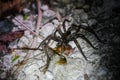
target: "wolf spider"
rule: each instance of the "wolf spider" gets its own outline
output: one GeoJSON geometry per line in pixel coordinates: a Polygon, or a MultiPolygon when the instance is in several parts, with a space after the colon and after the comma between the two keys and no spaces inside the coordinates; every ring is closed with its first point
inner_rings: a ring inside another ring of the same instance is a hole
{"type": "Polygon", "coordinates": [[[41,43],[38,48],[41,47],[42,47],[43,51],[46,51],[48,59],[47,62],[47,69],[49,64],[50,58],[50,57],[48,53],[47,52],[48,51],[53,51],[51,52],[60,56],[60,61],[63,60],[63,62],[67,60],[66,59],[64,55],[63,57],[64,52],[68,49],[68,50],[72,49],[72,46],[68,43],[72,41],[76,44],[76,45],[79,50],[86,61],[88,61],[87,57],[85,56],[80,45],[77,40],[79,38],[80,38],[86,41],[92,48],[97,49],[97,48],[93,46],[91,42],[82,34],[80,30],[82,29],[93,34],[98,40],[98,41],[102,42],[96,34],[90,27],[86,27],[82,25],[78,25],[72,24],[67,30],[65,24],[66,22],[70,22],[70,20],[65,19],[62,25],[63,31],[61,30],[61,26],[58,26],[58,27],[55,32],[44,39],[41,43]],[[54,49],[50,47],[49,48],[49,44],[51,40],[56,41],[57,43],[56,47],[54,48],[56,49],[54,49]],[[56,34],[58,33],[59,35],[56,34]]]}

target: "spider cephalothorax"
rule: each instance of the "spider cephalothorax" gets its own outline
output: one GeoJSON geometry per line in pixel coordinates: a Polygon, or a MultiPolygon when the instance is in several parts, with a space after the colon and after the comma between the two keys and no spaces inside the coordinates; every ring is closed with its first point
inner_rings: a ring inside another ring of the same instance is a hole
{"type": "Polygon", "coordinates": [[[68,44],[66,45],[62,46],[64,45],[57,45],[55,48],[55,49],[57,52],[58,53],[64,53],[65,55],[69,55],[69,53],[73,50],[75,49],[73,48],[72,47],[72,46],[68,44]]]}

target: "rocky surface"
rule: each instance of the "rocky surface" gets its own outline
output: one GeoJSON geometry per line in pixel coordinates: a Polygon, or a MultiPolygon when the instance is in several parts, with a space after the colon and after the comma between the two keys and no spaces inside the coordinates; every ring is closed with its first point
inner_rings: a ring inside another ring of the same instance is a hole
{"type": "MultiPolygon", "coordinates": [[[[40,34],[41,34],[45,37],[46,37],[51,34],[55,31],[56,27],[64,21],[64,19],[70,19],[73,21],[70,23],[65,24],[69,27],[72,23],[84,25],[89,26],[94,29],[94,30],[97,34],[99,37],[104,43],[100,43],[93,34],[83,31],[82,35],[83,34],[91,41],[93,45],[99,48],[98,50],[95,50],[88,45],[85,41],[79,38],[78,40],[83,51],[89,61],[86,61],[81,54],[73,42],[70,42],[70,46],[71,44],[74,49],[75,46],[75,50],[68,56],[66,56],[67,62],[67,64],[62,65],[56,64],[59,59],[59,57],[58,56],[54,56],[50,62],[49,68],[45,74],[40,70],[42,70],[41,66],[42,68],[46,62],[46,57],[44,53],[38,50],[34,51],[27,51],[29,50],[23,51],[19,50],[15,52],[11,55],[7,55],[1,58],[1,59],[6,59],[7,56],[7,60],[3,60],[5,64],[7,63],[5,70],[7,70],[20,61],[24,59],[23,58],[28,52],[32,55],[29,56],[34,58],[29,59],[18,71],[14,76],[15,79],[20,80],[119,80],[119,76],[120,72],[119,70],[120,66],[119,64],[120,50],[120,32],[119,28],[120,24],[120,10],[119,12],[120,6],[119,1],[109,0],[80,0],[72,1],[74,0],[68,1],[70,0],[55,0],[57,1],[52,0],[52,4],[50,1],[49,3],[50,9],[47,5],[43,5],[41,9],[43,10],[43,19],[42,24],[46,24],[40,29],[40,34]],[[10,62],[10,60],[16,53],[21,56],[18,60],[13,63],[10,62]],[[55,20],[51,21],[53,22],[45,23],[47,22],[59,14],[56,12],[59,12],[61,17],[59,17],[61,21],[55,20]],[[37,55],[36,57],[33,56],[37,55]],[[46,14],[49,13],[49,15],[46,14]]],[[[29,47],[30,40],[33,38],[33,35],[28,32],[30,31],[26,31],[24,36],[20,39],[18,43],[14,42],[15,43],[11,43],[10,47],[15,47],[17,46],[21,47],[25,46],[29,47]],[[11,44],[16,44],[15,46],[11,44]]],[[[35,25],[35,21],[31,21],[31,19],[28,19],[26,23],[25,22],[22,18],[24,17],[20,16],[22,17],[18,16],[24,21],[22,22],[26,24],[34,30],[33,26],[35,25]]],[[[35,41],[34,42],[34,47],[38,46],[42,40],[41,39],[37,37],[35,41]]],[[[1,75],[0,75],[2,79],[7,77],[5,76],[8,75],[4,72],[1,72],[1,75]]],[[[50,47],[54,47],[56,43],[54,42],[50,47]]],[[[0,60],[1,64],[2,60],[0,60]]]]}

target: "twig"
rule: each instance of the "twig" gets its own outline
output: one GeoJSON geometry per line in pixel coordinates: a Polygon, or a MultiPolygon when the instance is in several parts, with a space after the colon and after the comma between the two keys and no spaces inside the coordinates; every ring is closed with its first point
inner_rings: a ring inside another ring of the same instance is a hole
{"type": "Polygon", "coordinates": [[[36,0],[37,4],[38,12],[37,22],[36,29],[36,33],[38,33],[41,25],[42,15],[42,10],[41,12],[40,7],[41,5],[40,0],[36,0]]]}
{"type": "Polygon", "coordinates": [[[43,49],[34,48],[30,48],[24,47],[26,48],[12,48],[12,50],[41,50],[43,49]]]}

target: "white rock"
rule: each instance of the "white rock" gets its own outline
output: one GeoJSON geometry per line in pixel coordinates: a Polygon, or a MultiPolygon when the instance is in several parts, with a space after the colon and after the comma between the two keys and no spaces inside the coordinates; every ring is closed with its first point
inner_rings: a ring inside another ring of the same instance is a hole
{"type": "Polygon", "coordinates": [[[84,12],[84,10],[81,10],[80,17],[81,20],[86,22],[88,20],[88,16],[87,13],[84,12]]]}
{"type": "Polygon", "coordinates": [[[95,19],[92,19],[88,20],[88,25],[91,26],[94,24],[98,23],[97,22],[95,19]]]}
{"type": "Polygon", "coordinates": [[[49,10],[48,5],[42,5],[41,8],[43,10],[48,10],[48,8],[49,10]]]}
{"type": "Polygon", "coordinates": [[[53,24],[51,23],[49,23],[45,25],[41,28],[40,33],[43,34],[44,37],[46,37],[51,34],[55,31],[55,28],[53,24]]]}
{"type": "Polygon", "coordinates": [[[23,9],[24,13],[29,13],[31,11],[27,8],[25,8],[23,9]]]}
{"type": "Polygon", "coordinates": [[[53,11],[51,10],[47,10],[43,12],[43,16],[50,17],[55,15],[56,13],[53,11]]]}
{"type": "Polygon", "coordinates": [[[6,72],[4,72],[0,74],[0,78],[2,79],[6,78],[6,72]]]}
{"type": "Polygon", "coordinates": [[[54,75],[49,71],[48,70],[45,74],[44,78],[42,79],[45,80],[54,80],[54,75]]]}

